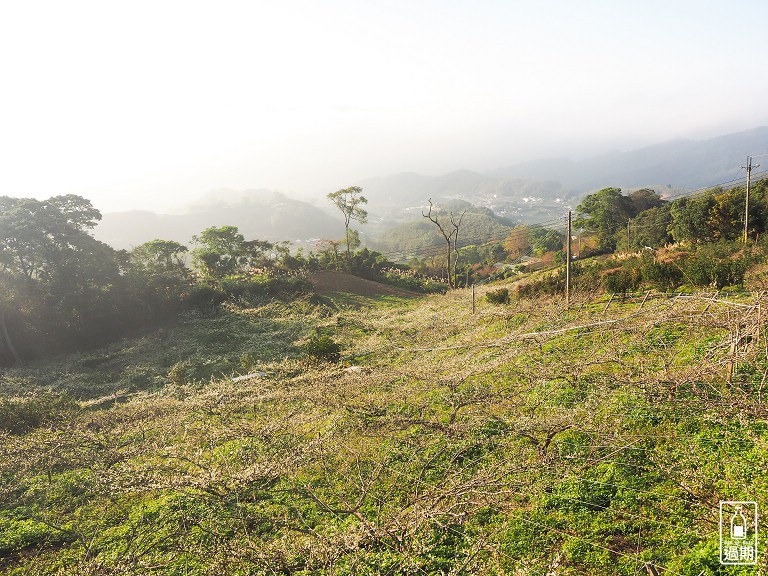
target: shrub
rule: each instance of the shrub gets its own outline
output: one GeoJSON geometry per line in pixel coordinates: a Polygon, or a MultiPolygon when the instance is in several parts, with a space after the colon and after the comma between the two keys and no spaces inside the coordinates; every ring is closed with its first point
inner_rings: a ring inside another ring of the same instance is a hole
{"type": "Polygon", "coordinates": [[[486,294],[486,298],[490,303],[498,305],[508,304],[510,301],[510,296],[508,288],[499,288],[499,289],[490,291],[486,294]]]}
{"type": "Polygon", "coordinates": [[[443,282],[406,270],[402,270],[395,268],[391,268],[383,271],[374,279],[378,281],[408,290],[430,294],[435,293],[446,293],[449,287],[443,282]]]}
{"type": "Polygon", "coordinates": [[[42,394],[30,397],[17,399],[0,398],[0,429],[13,434],[23,434],[31,430],[63,419],[66,415],[70,414],[78,408],[77,404],[72,400],[63,396],[52,394],[42,394]]]}
{"type": "Polygon", "coordinates": [[[290,276],[281,276],[271,277],[263,276],[247,280],[236,278],[228,278],[222,281],[221,290],[227,298],[242,298],[246,299],[268,297],[292,297],[313,292],[311,282],[303,278],[290,276]]]}
{"type": "Polygon", "coordinates": [[[515,293],[517,297],[525,297],[532,298],[541,295],[551,295],[564,293],[565,287],[565,272],[561,271],[553,274],[546,275],[536,280],[523,284],[518,285],[515,293]]]}
{"type": "Polygon", "coordinates": [[[227,296],[224,292],[206,284],[201,284],[194,287],[190,292],[187,298],[187,302],[188,306],[194,309],[203,310],[213,308],[225,301],[227,296]]]}
{"type": "Polygon", "coordinates": [[[185,362],[181,361],[174,364],[170,369],[168,373],[168,378],[171,383],[178,385],[182,385],[186,382],[186,378],[185,374],[187,366],[185,362]]]}
{"type": "Polygon", "coordinates": [[[604,280],[604,284],[606,291],[616,293],[625,293],[638,287],[640,279],[639,269],[632,269],[623,268],[606,274],[604,280]]]}
{"type": "Polygon", "coordinates": [[[230,358],[221,357],[215,360],[210,358],[192,357],[175,363],[170,369],[167,375],[168,379],[172,384],[181,385],[189,383],[203,382],[216,378],[224,377],[226,374],[231,373],[237,368],[230,358]]]}
{"type": "Polygon", "coordinates": [[[337,363],[340,359],[341,345],[334,341],[330,336],[324,335],[313,335],[303,347],[307,355],[317,360],[337,363]]]}
{"type": "Polygon", "coordinates": [[[679,267],[672,263],[651,261],[643,265],[641,270],[643,281],[649,284],[657,290],[666,291],[676,288],[682,283],[683,279],[682,273],[679,267]]]}
{"type": "Polygon", "coordinates": [[[697,252],[683,263],[682,268],[686,282],[697,287],[710,287],[721,289],[727,286],[742,286],[747,268],[751,262],[749,256],[736,254],[737,246],[732,243],[722,243],[703,246],[697,252]]]}

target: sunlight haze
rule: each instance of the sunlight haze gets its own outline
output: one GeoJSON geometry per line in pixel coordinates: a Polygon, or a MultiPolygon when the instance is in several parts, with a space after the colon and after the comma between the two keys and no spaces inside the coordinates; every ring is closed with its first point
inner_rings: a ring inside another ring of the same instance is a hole
{"type": "Polygon", "coordinates": [[[703,139],[768,124],[765,102],[768,80],[760,71],[768,3],[759,2],[486,1],[328,2],[5,2],[0,10],[0,58],[3,82],[0,133],[2,195],[42,197],[72,193],[87,197],[102,211],[142,208],[163,211],[185,206],[210,190],[262,188],[315,198],[363,179],[406,171],[437,174],[461,168],[482,171],[549,156],[580,158],[617,149],[627,150],[678,138],[703,139]]]}

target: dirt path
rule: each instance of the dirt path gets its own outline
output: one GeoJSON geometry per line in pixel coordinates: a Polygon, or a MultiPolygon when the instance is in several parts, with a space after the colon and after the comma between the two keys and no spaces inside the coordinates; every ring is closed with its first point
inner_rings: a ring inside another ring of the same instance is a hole
{"type": "Polygon", "coordinates": [[[418,293],[409,291],[392,286],[365,279],[344,272],[318,271],[311,275],[309,279],[318,294],[324,295],[336,292],[345,292],[370,297],[390,295],[406,298],[423,296],[418,293]]]}

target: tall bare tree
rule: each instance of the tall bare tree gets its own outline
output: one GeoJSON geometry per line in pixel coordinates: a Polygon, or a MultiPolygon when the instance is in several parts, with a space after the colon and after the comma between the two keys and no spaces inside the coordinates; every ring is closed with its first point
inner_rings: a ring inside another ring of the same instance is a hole
{"type": "Polygon", "coordinates": [[[429,211],[425,214],[422,210],[422,216],[428,219],[435,224],[446,243],[446,269],[449,287],[457,288],[456,277],[456,263],[458,260],[458,249],[457,245],[460,226],[466,212],[465,210],[457,220],[452,212],[449,213],[449,219],[451,228],[439,220],[439,213],[435,210],[433,214],[434,206],[430,197],[429,202],[429,211]],[[455,259],[452,259],[452,249],[455,253],[455,259]]]}

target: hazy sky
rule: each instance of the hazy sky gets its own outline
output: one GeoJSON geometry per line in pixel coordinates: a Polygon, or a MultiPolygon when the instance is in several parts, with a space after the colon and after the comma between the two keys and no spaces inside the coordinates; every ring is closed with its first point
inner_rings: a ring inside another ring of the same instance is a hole
{"type": "Polygon", "coordinates": [[[484,170],[540,157],[567,155],[575,158],[616,148],[630,149],[678,137],[701,139],[768,124],[768,78],[763,71],[768,2],[733,0],[365,1],[142,1],[5,1],[0,6],[0,195],[40,197],[70,193],[86,196],[102,211],[138,207],[162,210],[188,202],[214,188],[266,188],[319,196],[363,179],[403,171],[437,174],[460,168],[484,170]]]}

